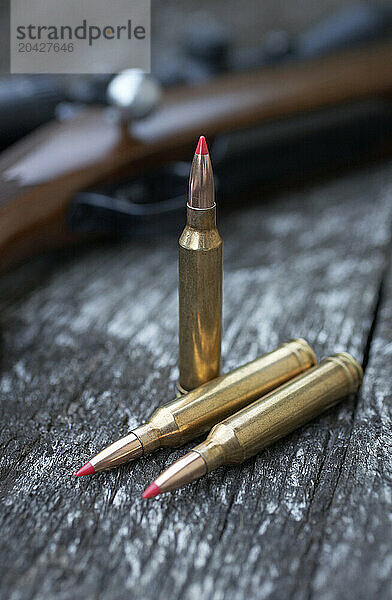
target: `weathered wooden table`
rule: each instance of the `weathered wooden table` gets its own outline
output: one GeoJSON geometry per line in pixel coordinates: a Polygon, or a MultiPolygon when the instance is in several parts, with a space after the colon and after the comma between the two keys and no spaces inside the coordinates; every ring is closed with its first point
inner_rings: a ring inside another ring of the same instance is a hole
{"type": "Polygon", "coordinates": [[[320,357],[346,349],[365,365],[365,381],[359,396],[348,400],[238,468],[223,468],[185,489],[144,502],[140,494],[153,477],[185,451],[163,451],[111,472],[77,480],[74,473],[94,452],[144,420],[156,406],[173,398],[177,347],[176,238],[166,237],[151,244],[119,243],[74,250],[35,260],[1,279],[1,428],[0,446],[1,597],[9,600],[46,599],[238,599],[388,599],[392,597],[392,429],[391,425],[392,291],[391,251],[392,227],[392,164],[362,170],[231,213],[219,225],[225,241],[224,370],[228,370],[274,348],[279,343],[299,335],[308,339],[320,357]]]}

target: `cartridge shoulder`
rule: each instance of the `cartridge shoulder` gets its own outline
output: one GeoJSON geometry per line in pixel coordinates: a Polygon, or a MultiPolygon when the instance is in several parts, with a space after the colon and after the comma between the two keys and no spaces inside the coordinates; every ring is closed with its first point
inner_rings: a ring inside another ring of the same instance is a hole
{"type": "MultiPolygon", "coordinates": [[[[240,464],[245,458],[245,452],[236,434],[235,428],[231,427],[226,421],[226,420],[214,426],[207,438],[206,443],[207,447],[211,448],[215,447],[219,448],[219,453],[221,464],[240,464]]],[[[211,461],[215,460],[215,452],[212,452],[211,461]]],[[[208,452],[205,458],[208,465],[209,463],[208,452]]]]}
{"type": "Polygon", "coordinates": [[[211,251],[222,247],[223,242],[221,236],[216,228],[207,230],[197,230],[187,225],[184,230],[179,240],[179,246],[187,250],[211,251]]]}
{"type": "Polygon", "coordinates": [[[158,408],[153,414],[149,420],[150,425],[159,432],[160,444],[165,446],[167,439],[174,435],[178,433],[179,428],[176,420],[174,414],[174,410],[169,406],[164,405],[158,408]]]}

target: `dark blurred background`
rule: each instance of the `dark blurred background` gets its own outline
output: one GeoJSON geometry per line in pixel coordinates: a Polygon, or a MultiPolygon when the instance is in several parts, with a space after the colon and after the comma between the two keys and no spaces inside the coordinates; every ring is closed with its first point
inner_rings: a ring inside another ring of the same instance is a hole
{"type": "MultiPolygon", "coordinates": [[[[0,150],[4,150],[48,121],[58,126],[43,144],[29,149],[31,165],[47,151],[60,168],[53,176],[78,170],[82,164],[74,161],[74,148],[81,147],[73,124],[80,114],[87,121],[98,105],[103,112],[93,121],[91,132],[99,131],[107,117],[117,124],[112,133],[115,137],[124,136],[116,151],[107,152],[105,168],[118,159],[118,169],[110,173],[119,180],[112,187],[109,175],[101,182],[102,167],[97,164],[95,178],[85,178],[70,194],[60,228],[67,233],[137,237],[161,234],[171,228],[177,232],[182,222],[191,153],[187,143],[194,147],[196,134],[191,125],[195,114],[201,115],[195,131],[207,134],[211,145],[218,202],[223,211],[243,193],[262,185],[280,184],[289,180],[318,176],[334,170],[356,168],[364,160],[383,157],[392,150],[392,110],[390,100],[391,79],[388,64],[391,50],[385,40],[392,40],[392,5],[383,1],[302,0],[298,1],[214,0],[152,2],[152,76],[128,71],[114,78],[111,74],[95,75],[7,75],[9,14],[7,2],[0,7],[1,76],[0,81],[0,150]],[[243,73],[250,74],[240,86],[251,91],[225,122],[226,101],[236,97],[232,92],[243,73]],[[222,74],[229,83],[219,99],[212,101],[207,86],[195,92],[186,87],[211,82],[222,74]],[[51,147],[45,143],[57,139],[62,124],[72,140],[70,149],[59,143],[51,147]],[[155,159],[161,142],[160,131],[166,130],[171,118],[171,135],[161,159],[155,159]],[[135,166],[133,162],[133,142],[145,144],[145,159],[135,166]],[[189,93],[192,100],[199,94],[198,112],[181,100],[181,93],[189,93]],[[165,107],[177,93],[177,103],[171,117],[165,107]],[[349,78],[345,73],[352,48],[355,55],[349,78]],[[326,75],[324,57],[331,57],[332,66],[326,75]],[[248,113],[239,125],[238,115],[241,110],[248,113]],[[270,113],[270,105],[281,107],[274,114],[270,113]],[[183,121],[178,123],[179,105],[182,110],[183,121]],[[222,121],[214,130],[218,112],[222,121]],[[303,63],[308,74],[301,77],[303,63]],[[281,77],[280,67],[288,68],[281,77]],[[175,86],[185,86],[179,93],[175,86]],[[119,181],[123,175],[131,179],[119,181]]],[[[10,169],[6,159],[1,188],[7,200],[29,191],[23,188],[43,177],[44,169],[34,167],[34,179],[25,177],[26,167],[17,163],[10,169]]],[[[94,161],[95,151],[104,145],[92,143],[82,158],[94,161]]],[[[58,181],[60,195],[65,186],[58,181]]],[[[46,235],[38,231],[37,240],[46,235]]]]}
{"type": "MultiPolygon", "coordinates": [[[[206,15],[214,18],[230,29],[234,46],[241,47],[260,43],[270,31],[283,29],[290,34],[297,34],[306,28],[326,17],[339,8],[353,5],[353,1],[339,0],[299,0],[294,2],[290,0],[244,0],[240,2],[236,0],[188,0],[184,2],[180,0],[170,0],[166,2],[152,0],[152,25],[153,59],[155,61],[163,49],[169,48],[181,40],[184,23],[189,24],[194,21],[195,15],[206,15]]],[[[363,4],[371,6],[384,6],[385,2],[371,0],[363,4]]]]}
{"type": "MultiPolygon", "coordinates": [[[[163,53],[173,48],[182,40],[185,25],[190,24],[194,21],[195,15],[214,18],[231,31],[233,47],[241,47],[260,43],[270,31],[283,29],[290,34],[296,34],[338,9],[347,6],[351,6],[353,2],[342,0],[299,0],[295,2],[288,0],[244,0],[240,3],[236,0],[216,0],[212,2],[207,0],[170,0],[164,1],[152,0],[152,62],[153,66],[163,53]]],[[[0,7],[0,72],[6,72],[8,68],[9,54],[8,28],[9,18],[9,0],[2,0],[0,7]]],[[[365,5],[372,6],[384,6],[385,2],[370,0],[365,5]]]]}

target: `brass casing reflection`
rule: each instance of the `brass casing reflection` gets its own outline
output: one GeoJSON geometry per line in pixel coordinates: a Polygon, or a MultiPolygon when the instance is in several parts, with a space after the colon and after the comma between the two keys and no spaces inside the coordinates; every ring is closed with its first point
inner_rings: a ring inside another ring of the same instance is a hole
{"type": "Polygon", "coordinates": [[[146,424],[140,426],[133,431],[142,444],[144,453],[150,452],[161,446],[175,447],[184,444],[210,429],[213,425],[242,408],[256,399],[317,364],[317,360],[313,350],[305,340],[299,339],[284,344],[272,352],[219,377],[157,409],[146,424]]]}
{"type": "Polygon", "coordinates": [[[220,371],[222,323],[222,240],[216,226],[216,204],[209,208],[197,209],[187,206],[187,223],[179,241],[179,376],[178,387],[181,392],[192,390],[218,376],[220,371]]]}
{"type": "Polygon", "coordinates": [[[289,433],[330,407],[346,396],[357,391],[363,377],[362,368],[352,356],[346,353],[340,353],[323,360],[319,365],[289,382],[216,425],[211,431],[205,442],[195,447],[192,452],[198,452],[205,461],[207,473],[224,464],[236,464],[242,462],[273,442],[289,433]]]}

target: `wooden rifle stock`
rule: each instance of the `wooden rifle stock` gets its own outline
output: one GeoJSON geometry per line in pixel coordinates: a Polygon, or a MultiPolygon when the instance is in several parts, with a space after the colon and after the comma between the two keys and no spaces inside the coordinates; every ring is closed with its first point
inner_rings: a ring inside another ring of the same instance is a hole
{"type": "Polygon", "coordinates": [[[154,113],[140,121],[132,123],[129,129],[110,118],[110,110],[103,108],[89,108],[71,121],[49,123],[5,151],[0,158],[0,272],[39,251],[72,242],[76,242],[79,238],[67,231],[65,223],[66,210],[74,194],[81,190],[125,174],[132,174],[174,159],[191,158],[196,138],[202,133],[210,139],[220,133],[235,130],[368,97],[387,96],[392,88],[392,43],[384,43],[342,53],[302,64],[280,66],[247,73],[223,76],[207,84],[195,87],[179,88],[167,91],[161,104],[154,113]]]}

